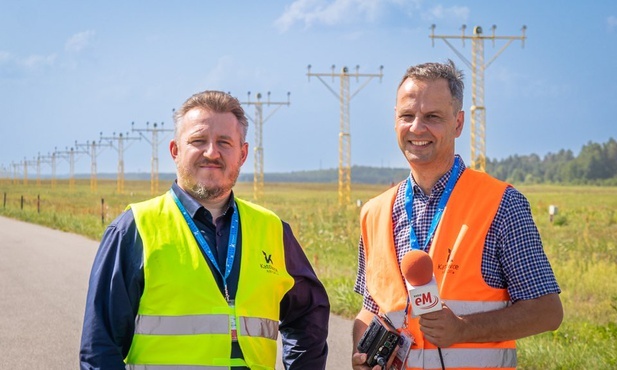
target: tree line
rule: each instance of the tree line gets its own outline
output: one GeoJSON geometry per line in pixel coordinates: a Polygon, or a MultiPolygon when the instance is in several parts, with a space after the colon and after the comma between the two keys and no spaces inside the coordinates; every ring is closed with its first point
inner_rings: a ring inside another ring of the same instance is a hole
{"type": "MultiPolygon", "coordinates": [[[[543,158],[536,154],[524,155],[513,155],[501,160],[487,158],[486,167],[486,172],[499,179],[514,184],[541,184],[588,185],[617,186],[617,141],[610,137],[607,142],[601,144],[590,142],[583,146],[579,154],[575,155],[572,151],[563,149],[556,153],[548,153],[543,158]]],[[[351,183],[378,184],[393,185],[409,176],[409,168],[396,168],[361,166],[354,165],[351,169],[351,183]]],[[[296,171],[281,173],[265,172],[263,181],[272,183],[291,182],[320,183],[336,183],[338,179],[338,168],[316,170],[296,171]]],[[[124,177],[128,180],[146,180],[150,178],[150,173],[127,173],[124,177]]],[[[240,175],[238,182],[253,182],[253,173],[242,171],[240,175]]],[[[175,173],[161,173],[159,178],[163,181],[175,179],[175,173]]],[[[117,174],[99,174],[99,178],[115,178],[117,174]]],[[[77,175],[77,177],[88,178],[88,174],[77,175]]]]}
{"type": "MultiPolygon", "coordinates": [[[[575,155],[571,150],[563,149],[556,153],[548,153],[542,159],[538,154],[520,155],[516,154],[500,160],[487,158],[486,165],[486,172],[499,179],[514,184],[543,184],[588,185],[617,186],[617,141],[611,137],[606,143],[601,144],[590,142],[583,146],[579,154],[575,155]]],[[[395,184],[409,176],[409,168],[394,168],[359,166],[351,166],[351,182],[369,184],[395,184]]],[[[264,173],[264,182],[313,182],[326,183],[338,181],[338,169],[328,169],[305,171],[297,171],[285,173],[264,173]]],[[[253,173],[241,173],[238,181],[245,182],[253,181],[253,173]]]]}
{"type": "MultiPolygon", "coordinates": [[[[499,179],[514,184],[537,184],[592,185],[617,186],[617,141],[611,138],[604,144],[589,142],[583,146],[579,154],[575,155],[572,151],[563,149],[556,153],[548,153],[542,159],[538,154],[522,155],[513,155],[501,160],[488,158],[486,164],[486,172],[499,179]]],[[[409,168],[392,168],[360,166],[353,165],[351,169],[351,183],[381,184],[395,184],[409,176],[409,168]]],[[[264,182],[308,182],[329,183],[338,182],[338,169],[324,169],[320,170],[298,171],[287,173],[264,173],[264,182]]],[[[253,173],[242,173],[238,181],[247,182],[253,181],[253,173]]]]}
{"type": "Polygon", "coordinates": [[[539,183],[585,185],[596,185],[617,186],[617,141],[610,137],[607,142],[602,144],[590,142],[583,146],[577,157],[571,150],[563,149],[556,153],[548,153],[542,158],[536,154],[524,155],[513,155],[501,160],[493,160],[487,159],[486,166],[486,172],[502,180],[513,183],[535,184],[539,183]]]}

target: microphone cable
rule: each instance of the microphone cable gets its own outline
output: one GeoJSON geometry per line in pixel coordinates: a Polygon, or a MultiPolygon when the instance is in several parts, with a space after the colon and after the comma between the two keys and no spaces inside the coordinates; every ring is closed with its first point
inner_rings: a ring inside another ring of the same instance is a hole
{"type": "Polygon", "coordinates": [[[442,347],[438,347],[438,352],[441,364],[441,366],[442,370],[445,370],[445,366],[442,353],[441,348],[442,347]]]}

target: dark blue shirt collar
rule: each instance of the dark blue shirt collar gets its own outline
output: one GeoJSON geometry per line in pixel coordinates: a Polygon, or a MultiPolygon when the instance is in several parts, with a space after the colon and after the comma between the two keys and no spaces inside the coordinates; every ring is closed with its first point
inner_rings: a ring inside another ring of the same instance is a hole
{"type": "MultiPolygon", "coordinates": [[[[200,209],[203,209],[208,218],[212,223],[212,217],[209,211],[199,203],[199,201],[192,196],[178,185],[176,179],[173,183],[171,188],[187,211],[191,218],[195,218],[195,216],[200,209]]],[[[230,210],[235,207],[235,200],[233,190],[232,191],[225,214],[225,215],[229,214],[230,210]]]]}

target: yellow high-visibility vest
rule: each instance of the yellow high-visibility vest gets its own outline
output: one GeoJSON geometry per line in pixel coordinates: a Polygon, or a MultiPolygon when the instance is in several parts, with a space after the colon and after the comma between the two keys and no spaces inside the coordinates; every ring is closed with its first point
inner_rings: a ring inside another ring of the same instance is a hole
{"type": "Polygon", "coordinates": [[[236,198],[237,209],[241,223],[242,243],[239,280],[234,307],[230,306],[221,292],[196,240],[171,195],[167,193],[150,200],[130,205],[144,247],[144,291],[140,302],[133,341],[126,359],[127,369],[145,369],[149,364],[159,369],[227,369],[232,366],[247,366],[253,369],[275,369],[280,303],[295,282],[286,270],[283,240],[282,221],[269,210],[236,198]],[[232,338],[231,329],[232,319],[236,324],[238,341],[245,359],[230,359],[232,338]]]}

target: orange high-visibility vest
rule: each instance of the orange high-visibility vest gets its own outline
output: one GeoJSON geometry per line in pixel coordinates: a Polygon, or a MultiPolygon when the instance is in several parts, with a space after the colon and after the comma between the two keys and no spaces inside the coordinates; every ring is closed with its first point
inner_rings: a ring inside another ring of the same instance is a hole
{"type": "MultiPolygon", "coordinates": [[[[429,252],[433,260],[434,271],[441,298],[456,315],[463,315],[500,309],[510,305],[508,290],[490,287],[484,280],[481,272],[482,254],[487,233],[498,209],[505,190],[509,185],[478,171],[466,169],[457,182],[435,233],[429,252]]],[[[408,294],[404,279],[392,277],[393,270],[401,273],[395,250],[392,220],[392,211],[398,186],[390,189],[366,203],[361,212],[362,234],[366,265],[366,288],[379,307],[381,312],[395,316],[405,311],[408,294]]],[[[515,340],[501,342],[479,343],[460,343],[441,350],[446,369],[484,368],[491,369],[516,369],[516,349],[515,340]]],[[[419,328],[418,320],[408,312],[407,327],[415,339],[407,360],[407,369],[441,369],[441,363],[437,347],[425,340],[419,328]]]]}

